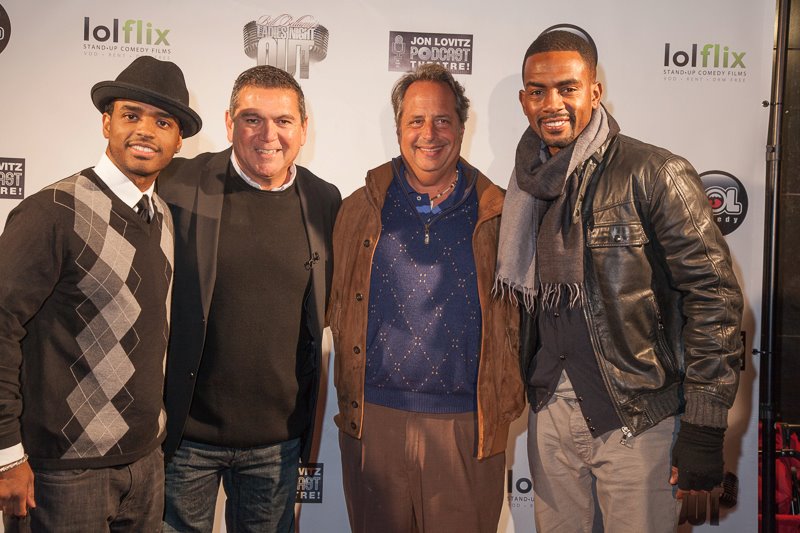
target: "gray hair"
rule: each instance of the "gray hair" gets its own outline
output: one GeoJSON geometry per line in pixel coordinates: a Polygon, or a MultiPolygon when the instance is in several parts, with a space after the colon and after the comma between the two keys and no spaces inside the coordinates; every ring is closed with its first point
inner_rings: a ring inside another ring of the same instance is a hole
{"type": "Polygon", "coordinates": [[[230,102],[230,115],[234,116],[235,110],[238,105],[239,96],[242,90],[247,87],[255,87],[267,89],[286,89],[293,90],[297,96],[301,121],[306,122],[306,111],[304,94],[300,86],[293,76],[281,69],[267,65],[260,65],[251,68],[241,73],[235,81],[232,92],[230,102]]]}
{"type": "Polygon", "coordinates": [[[466,96],[464,88],[452,75],[449,71],[439,64],[435,63],[428,63],[420,66],[414,71],[406,74],[397,81],[393,88],[391,98],[395,119],[396,128],[399,127],[403,101],[408,88],[416,81],[430,81],[444,84],[450,89],[455,97],[456,105],[456,111],[462,125],[467,121],[470,102],[466,96]]]}

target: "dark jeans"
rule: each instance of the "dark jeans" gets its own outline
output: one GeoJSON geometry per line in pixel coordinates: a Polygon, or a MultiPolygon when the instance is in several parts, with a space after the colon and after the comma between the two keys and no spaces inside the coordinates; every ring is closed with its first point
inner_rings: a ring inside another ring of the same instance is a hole
{"type": "Polygon", "coordinates": [[[54,470],[34,470],[34,491],[37,507],[29,511],[29,515],[23,518],[9,517],[4,519],[5,532],[80,533],[121,532],[139,533],[160,532],[164,501],[164,483],[163,456],[161,449],[157,448],[144,457],[128,465],[94,469],[54,470]]]}
{"type": "Polygon", "coordinates": [[[213,446],[184,440],[166,469],[166,504],[164,522],[164,532],[188,532],[209,533],[213,528],[215,505],[221,479],[226,495],[225,522],[228,532],[284,533],[294,531],[294,507],[298,475],[300,439],[289,441],[273,445],[244,449],[213,446]]]}

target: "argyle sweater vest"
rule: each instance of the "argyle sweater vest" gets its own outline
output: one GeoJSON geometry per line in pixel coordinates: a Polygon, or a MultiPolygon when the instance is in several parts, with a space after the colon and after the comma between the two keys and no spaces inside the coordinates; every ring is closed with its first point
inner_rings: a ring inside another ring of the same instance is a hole
{"type": "Polygon", "coordinates": [[[2,290],[0,325],[0,360],[4,368],[0,377],[0,447],[9,446],[21,439],[34,467],[44,469],[97,468],[131,463],[158,447],[164,436],[163,386],[174,246],[172,222],[167,205],[154,194],[155,216],[149,225],[115,196],[90,168],[32,195],[11,212],[1,243],[17,253],[15,273],[0,267],[12,288],[2,290]],[[15,355],[6,340],[19,334],[22,329],[18,381],[9,380],[7,370],[15,355]]]}

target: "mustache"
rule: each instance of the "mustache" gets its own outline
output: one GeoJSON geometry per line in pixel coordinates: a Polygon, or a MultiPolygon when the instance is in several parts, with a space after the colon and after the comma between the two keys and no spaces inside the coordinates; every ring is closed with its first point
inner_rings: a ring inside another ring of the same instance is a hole
{"type": "Polygon", "coordinates": [[[565,111],[563,112],[546,114],[541,116],[539,119],[540,124],[543,120],[557,119],[566,119],[573,123],[575,122],[575,114],[570,111],[565,111]]]}

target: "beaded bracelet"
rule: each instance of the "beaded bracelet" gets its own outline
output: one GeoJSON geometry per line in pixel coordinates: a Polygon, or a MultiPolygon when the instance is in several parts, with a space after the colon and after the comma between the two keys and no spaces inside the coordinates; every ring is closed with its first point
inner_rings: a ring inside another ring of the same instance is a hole
{"type": "Polygon", "coordinates": [[[13,462],[0,467],[0,473],[8,471],[28,461],[28,455],[24,453],[23,457],[13,462]]]}

